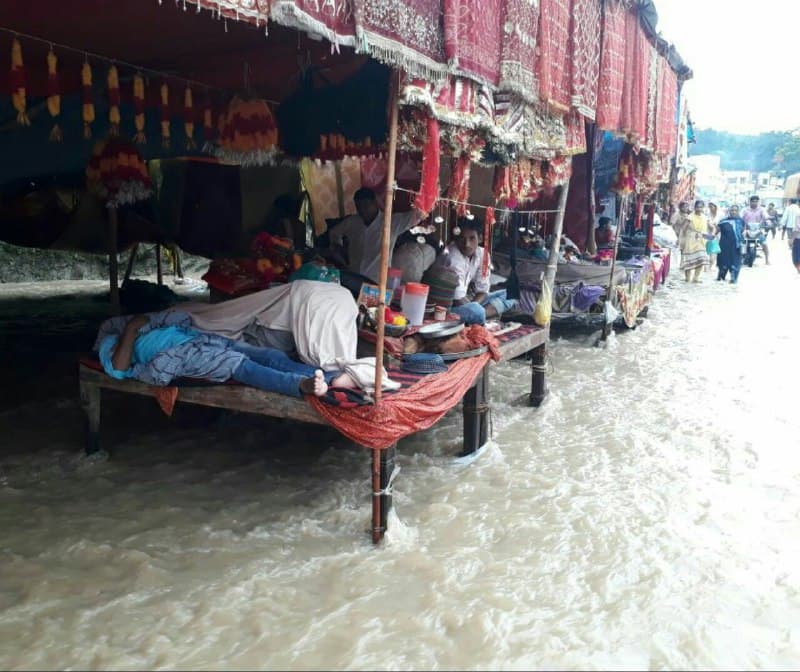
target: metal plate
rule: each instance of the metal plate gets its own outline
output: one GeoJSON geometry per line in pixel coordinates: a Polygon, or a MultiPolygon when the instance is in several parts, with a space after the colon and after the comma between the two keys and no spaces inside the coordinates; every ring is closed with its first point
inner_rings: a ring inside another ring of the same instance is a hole
{"type": "Polygon", "coordinates": [[[487,346],[482,346],[479,348],[459,353],[451,353],[439,355],[442,357],[443,361],[448,362],[471,357],[479,355],[484,353],[488,350],[487,346]]]}
{"type": "Polygon", "coordinates": [[[416,333],[426,339],[436,339],[451,336],[458,333],[464,329],[464,324],[460,321],[451,320],[449,321],[438,322],[422,326],[416,333]]]}

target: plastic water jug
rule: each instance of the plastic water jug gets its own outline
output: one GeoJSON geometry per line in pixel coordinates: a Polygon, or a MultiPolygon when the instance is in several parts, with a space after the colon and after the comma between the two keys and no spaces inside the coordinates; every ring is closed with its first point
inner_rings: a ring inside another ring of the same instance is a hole
{"type": "Polygon", "coordinates": [[[405,284],[401,302],[401,308],[410,325],[417,326],[421,325],[423,322],[429,289],[428,285],[420,283],[412,283],[410,282],[405,284]]]}

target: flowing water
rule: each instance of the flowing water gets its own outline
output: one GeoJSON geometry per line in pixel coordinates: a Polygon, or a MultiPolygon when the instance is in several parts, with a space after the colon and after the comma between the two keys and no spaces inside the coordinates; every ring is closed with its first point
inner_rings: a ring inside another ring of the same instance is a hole
{"type": "Polygon", "coordinates": [[[105,438],[114,455],[99,460],[82,457],[80,418],[72,386],[45,400],[22,401],[0,415],[0,668],[342,668],[357,669],[706,668],[796,668],[800,662],[800,445],[798,313],[800,282],[781,245],[772,264],[743,270],[739,287],[714,282],[710,273],[702,285],[686,285],[675,271],[640,328],[611,338],[606,349],[593,348],[594,335],[555,340],[551,348],[551,396],[539,411],[524,407],[530,372],[522,361],[505,364],[492,370],[493,441],[474,461],[457,460],[461,427],[457,410],[435,428],[399,445],[400,467],[390,533],[379,549],[369,542],[369,456],[324,429],[302,427],[231,413],[165,420],[150,400],[109,399],[104,416],[105,438]]]}

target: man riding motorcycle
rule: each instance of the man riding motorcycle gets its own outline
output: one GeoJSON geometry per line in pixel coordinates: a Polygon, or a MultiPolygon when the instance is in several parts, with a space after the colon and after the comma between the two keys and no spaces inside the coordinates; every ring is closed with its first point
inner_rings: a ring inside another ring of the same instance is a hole
{"type": "Polygon", "coordinates": [[[754,195],[750,198],[749,207],[744,209],[741,216],[745,223],[743,262],[751,268],[756,256],[757,247],[760,245],[764,253],[765,261],[769,266],[769,249],[766,240],[766,230],[769,225],[769,219],[765,209],[759,205],[759,197],[754,195]]]}

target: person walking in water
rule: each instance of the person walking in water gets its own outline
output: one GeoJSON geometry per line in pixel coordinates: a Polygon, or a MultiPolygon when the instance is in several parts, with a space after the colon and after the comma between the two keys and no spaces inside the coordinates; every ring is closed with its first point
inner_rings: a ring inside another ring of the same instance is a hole
{"type": "Polygon", "coordinates": [[[735,285],[738,281],[738,277],[742,259],[741,248],[743,241],[744,222],[739,215],[739,207],[733,204],[729,209],[728,216],[721,220],[718,225],[720,236],[719,242],[720,250],[717,257],[718,273],[717,281],[724,281],[730,271],[730,283],[735,285]]]}
{"type": "Polygon", "coordinates": [[[792,252],[792,262],[800,275],[800,204],[798,204],[798,199],[791,199],[790,205],[786,207],[782,217],[781,224],[784,230],[788,231],[789,237],[789,242],[792,252]]]}
{"type": "Polygon", "coordinates": [[[707,270],[711,271],[716,262],[718,253],[720,252],[720,245],[718,239],[719,232],[718,227],[719,217],[717,204],[710,202],[708,204],[709,213],[708,220],[708,233],[713,237],[706,242],[706,249],[709,259],[707,270]]]}
{"type": "Polygon", "coordinates": [[[701,282],[700,277],[704,267],[708,262],[708,255],[706,251],[706,242],[708,235],[708,222],[704,213],[705,203],[701,200],[696,200],[694,206],[694,211],[687,219],[681,231],[679,241],[681,252],[681,269],[684,273],[686,282],[701,282]]]}

